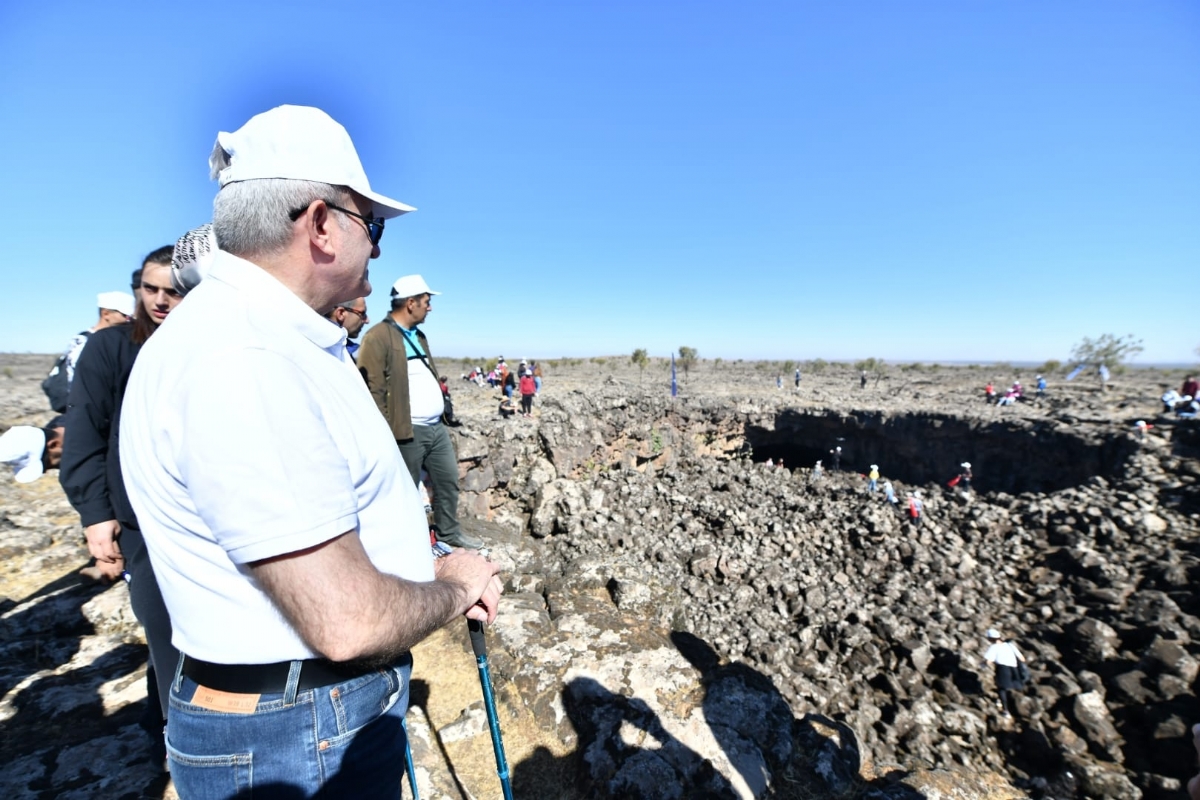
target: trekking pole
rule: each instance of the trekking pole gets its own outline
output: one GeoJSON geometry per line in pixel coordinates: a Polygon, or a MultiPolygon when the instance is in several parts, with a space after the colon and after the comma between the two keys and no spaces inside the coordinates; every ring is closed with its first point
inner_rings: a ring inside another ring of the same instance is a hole
{"type": "Polygon", "coordinates": [[[406,742],[405,753],[406,770],[413,800],[420,800],[420,796],[416,778],[415,769],[410,741],[406,723],[406,719],[402,719],[402,728],[404,729],[406,742]]]}
{"type": "Polygon", "coordinates": [[[490,677],[486,650],[485,633],[483,623],[476,620],[468,620],[469,633],[478,668],[497,766],[497,773],[500,779],[504,800],[513,800],[508,768],[506,760],[490,677]]]}

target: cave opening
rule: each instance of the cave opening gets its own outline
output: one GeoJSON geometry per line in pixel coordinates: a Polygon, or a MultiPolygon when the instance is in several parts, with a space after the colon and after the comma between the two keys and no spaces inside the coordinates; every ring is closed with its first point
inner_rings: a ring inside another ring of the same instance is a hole
{"type": "Polygon", "coordinates": [[[858,412],[850,415],[785,409],[776,415],[773,428],[748,423],[744,433],[754,461],[783,461],[788,468],[811,468],[819,458],[827,470],[834,466],[830,450],[842,446],[841,471],[867,473],[871,464],[878,464],[882,475],[911,485],[944,484],[960,473],[963,461],[972,464],[973,486],[977,491],[1029,492],[1046,493],[1081,485],[1093,476],[1117,476],[1138,446],[1133,438],[1116,431],[1104,436],[1084,436],[1055,422],[1020,419],[990,421],[922,413],[889,416],[879,412],[858,412]]]}

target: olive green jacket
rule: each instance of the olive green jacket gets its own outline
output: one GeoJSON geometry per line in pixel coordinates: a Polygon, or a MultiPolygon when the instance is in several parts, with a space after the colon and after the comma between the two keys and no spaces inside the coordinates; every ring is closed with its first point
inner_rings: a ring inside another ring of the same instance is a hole
{"type": "MultiPolygon", "coordinates": [[[[388,422],[397,441],[413,439],[413,432],[408,377],[408,366],[404,336],[393,321],[389,317],[371,327],[364,336],[357,354],[357,364],[380,411],[388,422]]],[[[418,340],[424,349],[436,379],[438,375],[426,336],[418,329],[414,329],[418,340]]]]}

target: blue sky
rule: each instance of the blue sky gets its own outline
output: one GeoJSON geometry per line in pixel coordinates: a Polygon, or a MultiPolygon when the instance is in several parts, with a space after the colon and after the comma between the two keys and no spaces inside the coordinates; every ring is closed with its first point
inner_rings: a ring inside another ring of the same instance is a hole
{"type": "Polygon", "coordinates": [[[372,272],[371,316],[382,318],[393,279],[417,271],[442,292],[425,327],[437,354],[509,357],[620,354],[642,347],[659,357],[687,344],[706,357],[973,361],[1063,359],[1083,335],[1132,333],[1144,340],[1143,362],[1196,362],[1200,336],[1200,5],[1193,2],[1042,2],[623,2],[225,3],[95,3],[9,2],[0,13],[0,139],[10,180],[0,210],[9,223],[3,262],[7,314],[0,316],[0,351],[56,352],[95,318],[95,293],[124,287],[143,254],[209,219],[216,185],[207,179],[207,157],[218,130],[234,130],[259,111],[285,102],[320,106],[349,128],[374,188],[420,208],[389,225],[372,272]]]}

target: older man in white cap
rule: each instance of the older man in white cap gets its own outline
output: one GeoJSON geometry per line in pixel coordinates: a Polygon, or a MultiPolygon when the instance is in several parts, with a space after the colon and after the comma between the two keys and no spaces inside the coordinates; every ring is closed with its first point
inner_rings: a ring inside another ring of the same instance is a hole
{"type": "Polygon", "coordinates": [[[359,364],[379,410],[387,421],[415,485],[419,481],[422,468],[428,472],[437,539],[453,547],[480,548],[484,543],[464,533],[458,521],[457,510],[459,496],[457,458],[444,416],[445,403],[427,337],[417,326],[424,322],[432,308],[431,297],[441,293],[431,290],[422,276],[415,274],[399,278],[391,289],[391,310],[387,318],[372,327],[364,337],[359,354],[359,364]]]}
{"type": "Polygon", "coordinates": [[[420,498],[386,425],[345,350],[345,332],[323,318],[336,304],[370,293],[366,267],[378,254],[385,221],[413,209],[372,190],[346,129],[318,109],[284,105],[256,116],[234,133],[220,133],[209,164],[221,187],[214,203],[213,226],[219,249],[203,282],[141,351],[128,386],[121,423],[121,459],[127,485],[168,606],[181,659],[172,688],[167,738],[172,777],[181,797],[278,796],[397,797],[401,784],[412,646],[456,617],[493,621],[501,588],[495,566],[473,551],[456,551],[434,563],[420,498]]]}
{"type": "Polygon", "coordinates": [[[97,297],[99,316],[97,322],[91,328],[76,335],[64,353],[56,362],[42,384],[44,390],[54,411],[61,413],[66,412],[70,385],[74,377],[75,366],[91,334],[103,329],[128,322],[134,314],[135,301],[132,295],[121,292],[102,292],[97,297]]]}

